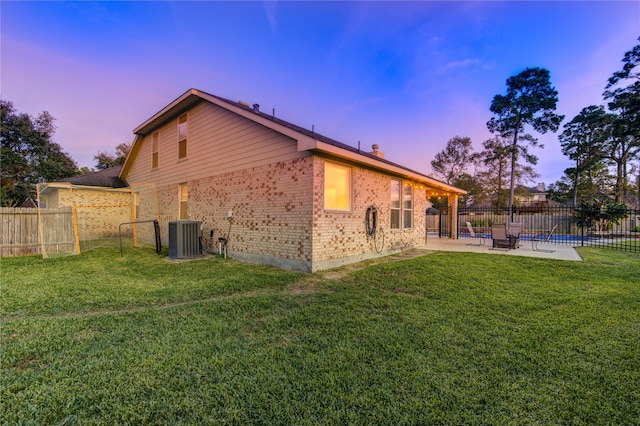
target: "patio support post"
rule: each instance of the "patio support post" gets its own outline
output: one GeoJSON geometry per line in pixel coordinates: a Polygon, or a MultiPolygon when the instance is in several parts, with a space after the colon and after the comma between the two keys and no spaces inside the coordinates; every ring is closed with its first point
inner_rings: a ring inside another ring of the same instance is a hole
{"type": "Polygon", "coordinates": [[[450,228],[450,232],[449,234],[451,239],[458,239],[458,194],[449,194],[448,199],[448,209],[450,228]]]}

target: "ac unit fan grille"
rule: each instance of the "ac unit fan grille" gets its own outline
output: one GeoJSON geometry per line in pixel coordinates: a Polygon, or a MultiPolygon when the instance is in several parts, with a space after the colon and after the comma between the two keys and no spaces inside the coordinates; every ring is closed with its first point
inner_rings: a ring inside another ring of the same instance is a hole
{"type": "Polygon", "coordinates": [[[201,222],[197,221],[190,221],[182,220],[169,222],[169,257],[175,259],[181,259],[201,256],[201,243],[200,239],[201,227],[201,222]]]}

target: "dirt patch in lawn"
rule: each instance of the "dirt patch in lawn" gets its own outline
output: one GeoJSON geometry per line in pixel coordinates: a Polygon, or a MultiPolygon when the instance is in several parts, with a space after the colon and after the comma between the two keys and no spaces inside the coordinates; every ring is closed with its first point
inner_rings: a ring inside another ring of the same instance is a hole
{"type": "Polygon", "coordinates": [[[407,260],[433,253],[435,251],[423,249],[412,249],[388,256],[372,260],[365,261],[347,265],[334,269],[313,273],[294,284],[289,290],[292,294],[304,294],[313,293],[320,290],[322,281],[338,281],[353,272],[361,270],[374,265],[382,264],[396,261],[407,260]]]}

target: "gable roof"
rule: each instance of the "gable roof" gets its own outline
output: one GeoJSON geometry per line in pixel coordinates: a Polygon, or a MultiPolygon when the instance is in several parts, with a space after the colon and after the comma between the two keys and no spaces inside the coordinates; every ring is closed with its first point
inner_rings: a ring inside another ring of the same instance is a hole
{"type": "Polygon", "coordinates": [[[20,207],[27,208],[34,208],[38,207],[38,201],[31,198],[32,197],[27,197],[23,202],[20,207]]]}
{"type": "Polygon", "coordinates": [[[297,151],[307,151],[339,158],[387,172],[394,175],[419,181],[437,189],[464,195],[466,191],[437,180],[423,174],[320,134],[260,111],[257,104],[252,107],[248,104],[243,102],[236,102],[192,88],[187,91],[132,131],[136,136],[120,174],[121,178],[125,178],[139,149],[142,138],[150,133],[168,121],[176,117],[201,102],[209,102],[287,136],[297,141],[297,151]]]}
{"type": "Polygon", "coordinates": [[[63,179],[56,182],[63,182],[70,183],[74,185],[119,188],[123,188],[128,186],[127,182],[123,179],[120,178],[120,173],[123,166],[118,166],[106,169],[95,172],[63,179]]]}

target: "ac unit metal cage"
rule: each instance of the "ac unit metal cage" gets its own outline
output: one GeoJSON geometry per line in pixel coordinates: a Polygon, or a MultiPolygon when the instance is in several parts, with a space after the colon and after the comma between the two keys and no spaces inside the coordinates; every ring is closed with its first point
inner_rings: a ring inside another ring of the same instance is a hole
{"type": "Polygon", "coordinates": [[[169,257],[175,259],[181,259],[201,256],[201,221],[180,220],[169,222],[169,257]]]}

